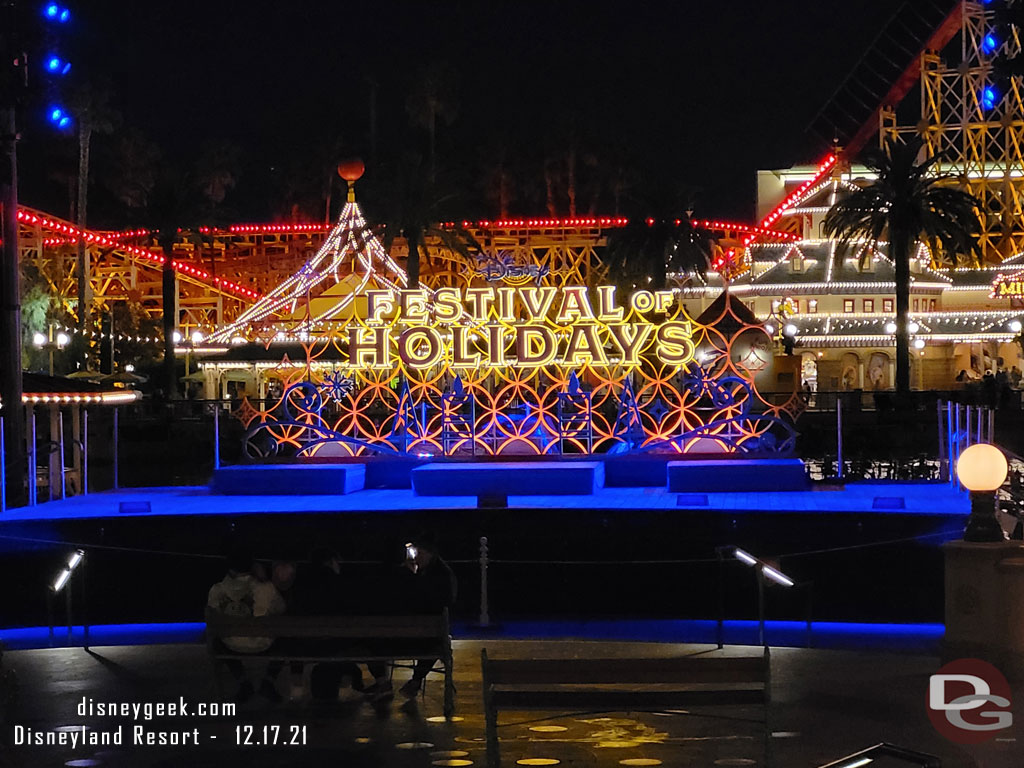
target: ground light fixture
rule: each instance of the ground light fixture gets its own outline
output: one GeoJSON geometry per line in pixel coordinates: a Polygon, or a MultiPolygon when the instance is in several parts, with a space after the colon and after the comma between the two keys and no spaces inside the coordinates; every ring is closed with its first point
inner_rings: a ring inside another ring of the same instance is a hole
{"type": "Polygon", "coordinates": [[[794,586],[795,582],[780,571],[746,551],[738,547],[733,549],[733,556],[738,560],[746,565],[758,568],[759,572],[766,578],[778,584],[788,587],[794,586]]]}
{"type": "Polygon", "coordinates": [[[71,554],[66,565],[57,576],[51,586],[51,591],[58,594],[65,586],[71,577],[74,571],[86,556],[84,550],[78,549],[71,554]]]}
{"type": "Polygon", "coordinates": [[[759,644],[767,646],[765,627],[766,626],[764,588],[766,580],[787,588],[795,586],[795,582],[786,575],[763,560],[738,547],[724,547],[717,550],[720,557],[726,552],[731,553],[734,558],[745,565],[754,569],[757,578],[758,600],[759,644]]]}
{"type": "Polygon", "coordinates": [[[996,493],[1007,477],[1008,467],[1004,454],[995,446],[985,443],[977,443],[966,448],[960,455],[956,464],[956,474],[959,481],[970,493],[971,511],[964,535],[964,540],[970,542],[996,542],[1005,540],[1005,534],[995,515],[996,493]]]}

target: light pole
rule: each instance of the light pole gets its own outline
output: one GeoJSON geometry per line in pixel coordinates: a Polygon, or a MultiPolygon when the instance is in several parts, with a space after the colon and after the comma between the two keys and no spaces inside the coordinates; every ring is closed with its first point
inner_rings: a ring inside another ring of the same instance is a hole
{"type": "Polygon", "coordinates": [[[33,335],[33,346],[39,349],[47,349],[49,354],[49,366],[48,370],[50,377],[54,376],[54,349],[63,350],[70,342],[70,337],[63,331],[55,333],[55,326],[49,325],[47,335],[37,331],[33,335]]]}
{"type": "Polygon", "coordinates": [[[964,535],[964,542],[1005,542],[1006,536],[995,514],[996,492],[1006,479],[1008,470],[1006,458],[998,448],[990,444],[978,443],[967,448],[961,453],[956,465],[956,473],[959,480],[970,492],[971,511],[964,535]]]}

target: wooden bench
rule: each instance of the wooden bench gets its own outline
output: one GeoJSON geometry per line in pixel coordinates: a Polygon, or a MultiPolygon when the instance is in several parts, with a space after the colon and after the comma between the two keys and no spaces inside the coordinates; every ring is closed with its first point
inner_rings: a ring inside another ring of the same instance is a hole
{"type": "Polygon", "coordinates": [[[206,611],[206,637],[208,650],[214,663],[230,659],[309,663],[332,662],[389,662],[440,659],[444,667],[444,716],[450,718],[454,713],[454,697],[453,666],[449,616],[446,608],[440,615],[350,616],[300,616],[278,615],[246,619],[228,618],[208,607],[206,611]],[[260,653],[237,653],[227,650],[218,640],[240,637],[254,637],[278,639],[323,639],[352,641],[352,649],[332,654],[323,654],[281,651],[272,646],[268,651],[260,653]]]}
{"type": "Polygon", "coordinates": [[[696,655],[663,658],[561,659],[528,659],[498,660],[489,658],[486,649],[482,650],[482,681],[486,734],[487,763],[490,768],[501,768],[500,747],[497,733],[499,708],[556,710],[570,708],[612,712],[649,711],[681,706],[761,704],[764,708],[764,730],[766,765],[770,758],[770,734],[768,716],[771,697],[770,652],[766,647],[762,656],[738,657],[696,655]]]}

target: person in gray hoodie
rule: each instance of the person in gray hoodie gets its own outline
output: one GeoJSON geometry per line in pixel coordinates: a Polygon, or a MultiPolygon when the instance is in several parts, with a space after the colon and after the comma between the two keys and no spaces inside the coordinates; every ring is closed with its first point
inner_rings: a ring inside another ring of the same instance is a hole
{"type": "MultiPolygon", "coordinates": [[[[208,594],[207,605],[209,609],[229,618],[250,618],[284,613],[286,604],[272,582],[259,580],[253,573],[253,556],[245,550],[235,550],[228,557],[228,571],[224,579],[212,586],[208,594]]],[[[235,653],[260,654],[270,649],[274,642],[272,638],[254,637],[225,637],[220,641],[227,650],[235,653]]],[[[255,687],[247,677],[244,664],[239,659],[227,659],[224,663],[240,687],[234,699],[240,703],[251,697],[255,687]]],[[[280,662],[270,662],[266,668],[258,690],[263,696],[275,702],[281,699],[274,682],[282,666],[280,662]]]]}

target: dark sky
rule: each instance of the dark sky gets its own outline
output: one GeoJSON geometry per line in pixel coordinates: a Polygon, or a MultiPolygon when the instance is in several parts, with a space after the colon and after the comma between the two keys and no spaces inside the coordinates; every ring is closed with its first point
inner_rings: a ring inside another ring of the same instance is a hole
{"type": "MultiPolygon", "coordinates": [[[[210,140],[228,140],[243,149],[238,182],[224,206],[237,221],[281,215],[282,190],[335,144],[369,160],[369,80],[378,82],[378,157],[395,157],[419,136],[410,126],[404,106],[407,93],[430,61],[444,61],[457,76],[458,114],[452,123],[438,128],[438,159],[461,189],[453,216],[495,215],[478,181],[501,146],[521,177],[513,214],[543,215],[541,159],[571,127],[597,166],[626,165],[631,172],[630,214],[694,192],[698,215],[752,218],[755,170],[818,160],[826,148],[803,131],[867,46],[893,8],[893,0],[786,0],[782,2],[437,2],[169,1],[73,1],[78,73],[110,80],[125,127],[140,129],[161,147],[165,163],[188,167],[210,140]]],[[[54,157],[67,150],[40,123],[25,119],[21,166],[24,202],[66,213],[66,189],[50,179],[54,157]]],[[[94,211],[100,225],[127,224],[100,189],[94,211]]],[[[97,174],[104,174],[103,153],[113,145],[113,135],[97,138],[97,174]]],[[[599,213],[609,213],[610,197],[599,198],[599,213]]]]}

